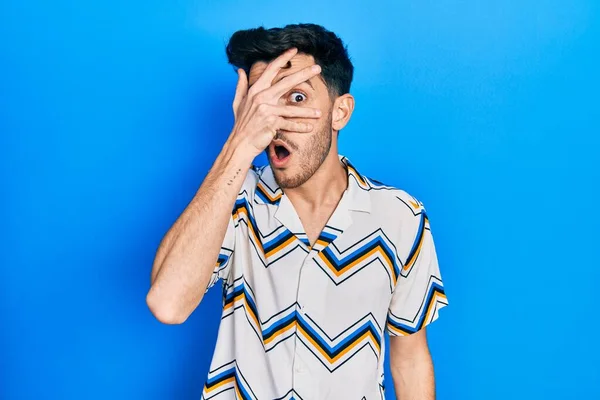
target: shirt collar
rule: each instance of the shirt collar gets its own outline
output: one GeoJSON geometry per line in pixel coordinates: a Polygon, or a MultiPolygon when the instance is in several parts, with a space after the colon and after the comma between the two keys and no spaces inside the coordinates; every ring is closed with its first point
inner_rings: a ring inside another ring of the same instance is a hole
{"type": "MultiPolygon", "coordinates": [[[[348,178],[348,185],[343,195],[338,207],[344,207],[349,210],[370,213],[371,209],[371,205],[369,191],[371,188],[370,182],[368,178],[360,174],[357,170],[345,156],[339,154],[339,159],[346,169],[348,178]]],[[[270,164],[256,169],[259,176],[259,180],[256,189],[253,203],[279,207],[282,199],[286,197],[283,191],[276,182],[270,164]]]]}

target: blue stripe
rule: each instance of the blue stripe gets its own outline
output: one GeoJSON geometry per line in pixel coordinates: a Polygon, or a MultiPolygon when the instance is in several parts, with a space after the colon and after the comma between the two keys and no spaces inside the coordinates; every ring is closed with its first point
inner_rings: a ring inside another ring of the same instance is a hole
{"type": "Polygon", "coordinates": [[[265,337],[269,335],[274,331],[275,331],[280,328],[279,327],[292,320],[296,318],[296,311],[293,311],[292,313],[287,316],[284,317],[271,326],[271,327],[266,330],[262,332],[264,338],[265,337]]]}
{"type": "Polygon", "coordinates": [[[263,247],[266,253],[269,249],[273,247],[273,245],[277,243],[277,241],[281,240],[283,237],[291,235],[289,234],[291,233],[287,230],[283,230],[278,236],[268,242],[264,243],[263,247]]]}
{"type": "Polygon", "coordinates": [[[334,240],[337,236],[333,234],[329,234],[329,233],[323,231],[320,235],[320,239],[326,239],[326,241],[330,242],[334,240]]]}
{"type": "MultiPolygon", "coordinates": [[[[390,317],[388,317],[388,322],[395,327],[404,331],[413,333],[417,331],[422,327],[423,321],[426,315],[427,309],[425,308],[422,311],[417,324],[415,328],[410,327],[394,320],[390,317]]],[[[430,303],[433,296],[436,291],[443,294],[444,292],[443,286],[439,285],[437,282],[433,282],[429,292],[424,303],[424,307],[428,306],[430,303]]]]}
{"type": "Polygon", "coordinates": [[[329,354],[335,353],[339,348],[343,346],[349,342],[355,341],[357,337],[360,332],[365,326],[369,326],[372,328],[379,345],[380,345],[380,337],[373,325],[370,321],[363,325],[357,329],[349,336],[337,345],[335,347],[331,348],[319,334],[299,315],[298,318],[302,323],[303,327],[315,336],[318,340],[320,345],[324,348],[326,348],[329,354]]]}
{"type": "Polygon", "coordinates": [[[323,250],[326,254],[340,266],[348,264],[349,260],[358,256],[358,254],[368,252],[366,251],[375,248],[378,244],[382,247],[392,261],[396,277],[399,275],[399,268],[396,261],[395,252],[391,250],[383,240],[379,237],[374,239],[340,260],[333,254],[329,248],[323,250]]]}
{"type": "Polygon", "coordinates": [[[411,259],[418,245],[423,234],[425,219],[426,214],[423,211],[421,214],[421,218],[417,235],[414,242],[408,257],[406,261],[407,262],[411,259]]]}

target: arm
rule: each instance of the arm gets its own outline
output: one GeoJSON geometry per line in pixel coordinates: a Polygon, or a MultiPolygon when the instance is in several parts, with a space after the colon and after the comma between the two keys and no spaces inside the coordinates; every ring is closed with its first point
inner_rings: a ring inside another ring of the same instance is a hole
{"type": "Polygon", "coordinates": [[[232,149],[226,144],[193,199],[164,237],[156,253],[151,275],[151,287],[147,297],[147,304],[152,312],[161,322],[170,324],[183,323],[201,301],[213,271],[227,228],[235,200],[251,163],[250,157],[232,149]]]}
{"type": "Polygon", "coordinates": [[[278,105],[279,98],[294,86],[318,74],[321,70],[304,69],[284,78],[272,85],[273,80],[279,71],[298,51],[294,49],[284,53],[269,64],[260,77],[251,87],[243,70],[238,71],[239,76],[233,107],[235,123],[232,131],[220,154],[193,199],[162,240],[157,251],[151,274],[151,287],[145,299],[151,311],[162,323],[175,324],[184,322],[202,300],[217,260],[234,204],[252,160],[270,144],[278,130],[298,132],[311,132],[312,124],[294,122],[289,118],[319,118],[318,110],[306,107],[282,106],[278,105]]]}
{"type": "Polygon", "coordinates": [[[397,399],[402,400],[435,400],[435,393],[434,370],[432,361],[427,342],[426,333],[426,327],[411,335],[407,336],[390,337],[390,364],[393,381],[397,399]]]}
{"type": "Polygon", "coordinates": [[[390,366],[397,398],[401,400],[435,400],[435,392],[434,369],[427,341],[426,327],[438,318],[439,310],[445,307],[448,303],[445,293],[428,217],[422,204],[410,197],[406,197],[405,201],[401,200],[410,212],[406,220],[413,223],[406,225],[408,230],[404,240],[397,245],[404,250],[406,262],[392,297],[388,313],[387,328],[390,338],[390,366]]]}

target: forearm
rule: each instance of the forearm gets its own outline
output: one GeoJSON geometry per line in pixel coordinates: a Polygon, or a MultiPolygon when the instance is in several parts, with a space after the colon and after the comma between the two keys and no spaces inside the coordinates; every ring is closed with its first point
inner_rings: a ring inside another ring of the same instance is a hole
{"type": "Polygon", "coordinates": [[[164,323],[181,323],[189,316],[202,299],[215,265],[237,195],[253,159],[236,152],[229,139],[196,194],[183,212],[164,237],[156,253],[151,276],[151,287],[147,297],[147,303],[154,315],[164,323]]]}
{"type": "Polygon", "coordinates": [[[397,400],[435,400],[435,384],[433,364],[429,352],[423,352],[423,353],[396,363],[392,363],[391,369],[397,400]]]}

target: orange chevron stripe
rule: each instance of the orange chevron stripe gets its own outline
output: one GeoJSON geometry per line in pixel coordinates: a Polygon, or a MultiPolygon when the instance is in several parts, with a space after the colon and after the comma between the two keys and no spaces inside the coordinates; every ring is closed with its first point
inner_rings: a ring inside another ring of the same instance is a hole
{"type": "Polygon", "coordinates": [[[280,250],[284,248],[292,242],[296,240],[296,237],[292,235],[290,238],[275,248],[272,249],[264,255],[267,257],[271,257],[270,256],[275,254],[280,250]]]}
{"type": "MultiPolygon", "coordinates": [[[[426,235],[425,226],[424,226],[422,235],[421,235],[417,249],[411,259],[407,261],[403,268],[403,270],[408,270],[414,263],[420,253],[422,245],[423,245],[425,236],[426,235]]],[[[426,218],[425,223],[428,222],[426,218]]]]}
{"type": "Polygon", "coordinates": [[[434,292],[434,294],[432,297],[430,302],[427,307],[426,315],[424,321],[424,323],[431,321],[431,313],[432,313],[434,309],[434,305],[438,302],[438,298],[446,299],[447,298],[445,294],[437,293],[439,292],[434,292]]]}
{"type": "Polygon", "coordinates": [[[244,206],[236,210],[235,217],[239,219],[239,214],[243,212],[246,216],[247,223],[249,230],[251,234],[254,239],[255,245],[256,243],[259,247],[262,253],[264,254],[264,249],[262,243],[258,238],[258,236],[254,229],[253,225],[250,222],[249,214],[247,208],[244,206]]]}
{"type": "Polygon", "coordinates": [[[273,197],[269,194],[269,192],[263,184],[259,181],[257,185],[261,190],[262,188],[261,193],[263,194],[270,200],[268,201],[274,202],[280,199],[282,194],[280,193],[273,197]]]}
{"type": "MultiPolygon", "coordinates": [[[[423,326],[427,325],[431,321],[432,315],[434,308],[433,306],[438,302],[438,299],[447,299],[446,295],[438,292],[434,292],[434,294],[431,299],[427,306],[426,310],[426,314],[423,321],[423,326]]],[[[387,323],[387,328],[400,335],[408,337],[409,333],[398,329],[391,324],[387,323]]]]}
{"type": "Polygon", "coordinates": [[[236,381],[234,381],[234,388],[236,396],[236,399],[242,399],[243,397],[242,398],[240,391],[239,393],[239,389],[236,381]]]}
{"type": "Polygon", "coordinates": [[[233,301],[227,304],[224,308],[224,310],[228,310],[229,308],[233,307],[236,302],[241,299],[243,300],[244,307],[248,312],[248,313],[252,318],[256,324],[256,325],[260,330],[261,326],[261,325],[258,321],[257,317],[254,313],[252,309],[248,305],[245,294],[244,292],[241,293],[234,297],[233,301]]]}
{"type": "Polygon", "coordinates": [[[388,323],[387,326],[388,329],[392,331],[396,334],[400,336],[408,336],[408,333],[404,331],[402,331],[396,328],[392,325],[388,323]]]}
{"type": "Polygon", "coordinates": [[[370,337],[377,348],[377,351],[380,352],[380,347],[370,331],[366,332],[357,339],[355,341],[352,345],[349,346],[336,356],[332,358],[325,352],[319,344],[314,341],[300,325],[298,325],[298,331],[302,333],[311,343],[318,352],[326,359],[331,363],[335,363],[346,354],[359,345],[362,341],[365,336],[370,337]]]}
{"type": "Polygon", "coordinates": [[[269,344],[277,338],[281,336],[285,333],[296,328],[298,326],[297,321],[294,321],[294,322],[284,329],[279,331],[264,342],[265,345],[269,344]]]}
{"type": "Polygon", "coordinates": [[[322,240],[318,239],[315,244],[316,245],[318,244],[324,247],[328,245],[328,242],[326,242],[322,240]]]}
{"type": "Polygon", "coordinates": [[[236,387],[238,385],[235,385],[235,376],[233,376],[229,378],[224,380],[213,386],[209,389],[205,384],[205,390],[208,394],[209,393],[222,386],[229,383],[233,382],[236,387]]]}
{"type": "Polygon", "coordinates": [[[359,181],[360,182],[365,186],[369,186],[367,184],[358,172],[351,166],[347,164],[347,167],[359,181]]]}
{"type": "Polygon", "coordinates": [[[347,265],[338,271],[329,261],[322,253],[318,253],[320,258],[338,278],[347,271],[352,268],[357,264],[363,262],[364,260],[378,252],[387,262],[387,267],[391,270],[395,282],[396,276],[393,266],[393,262],[389,258],[382,248],[378,245],[370,251],[351,263],[347,265]]]}

